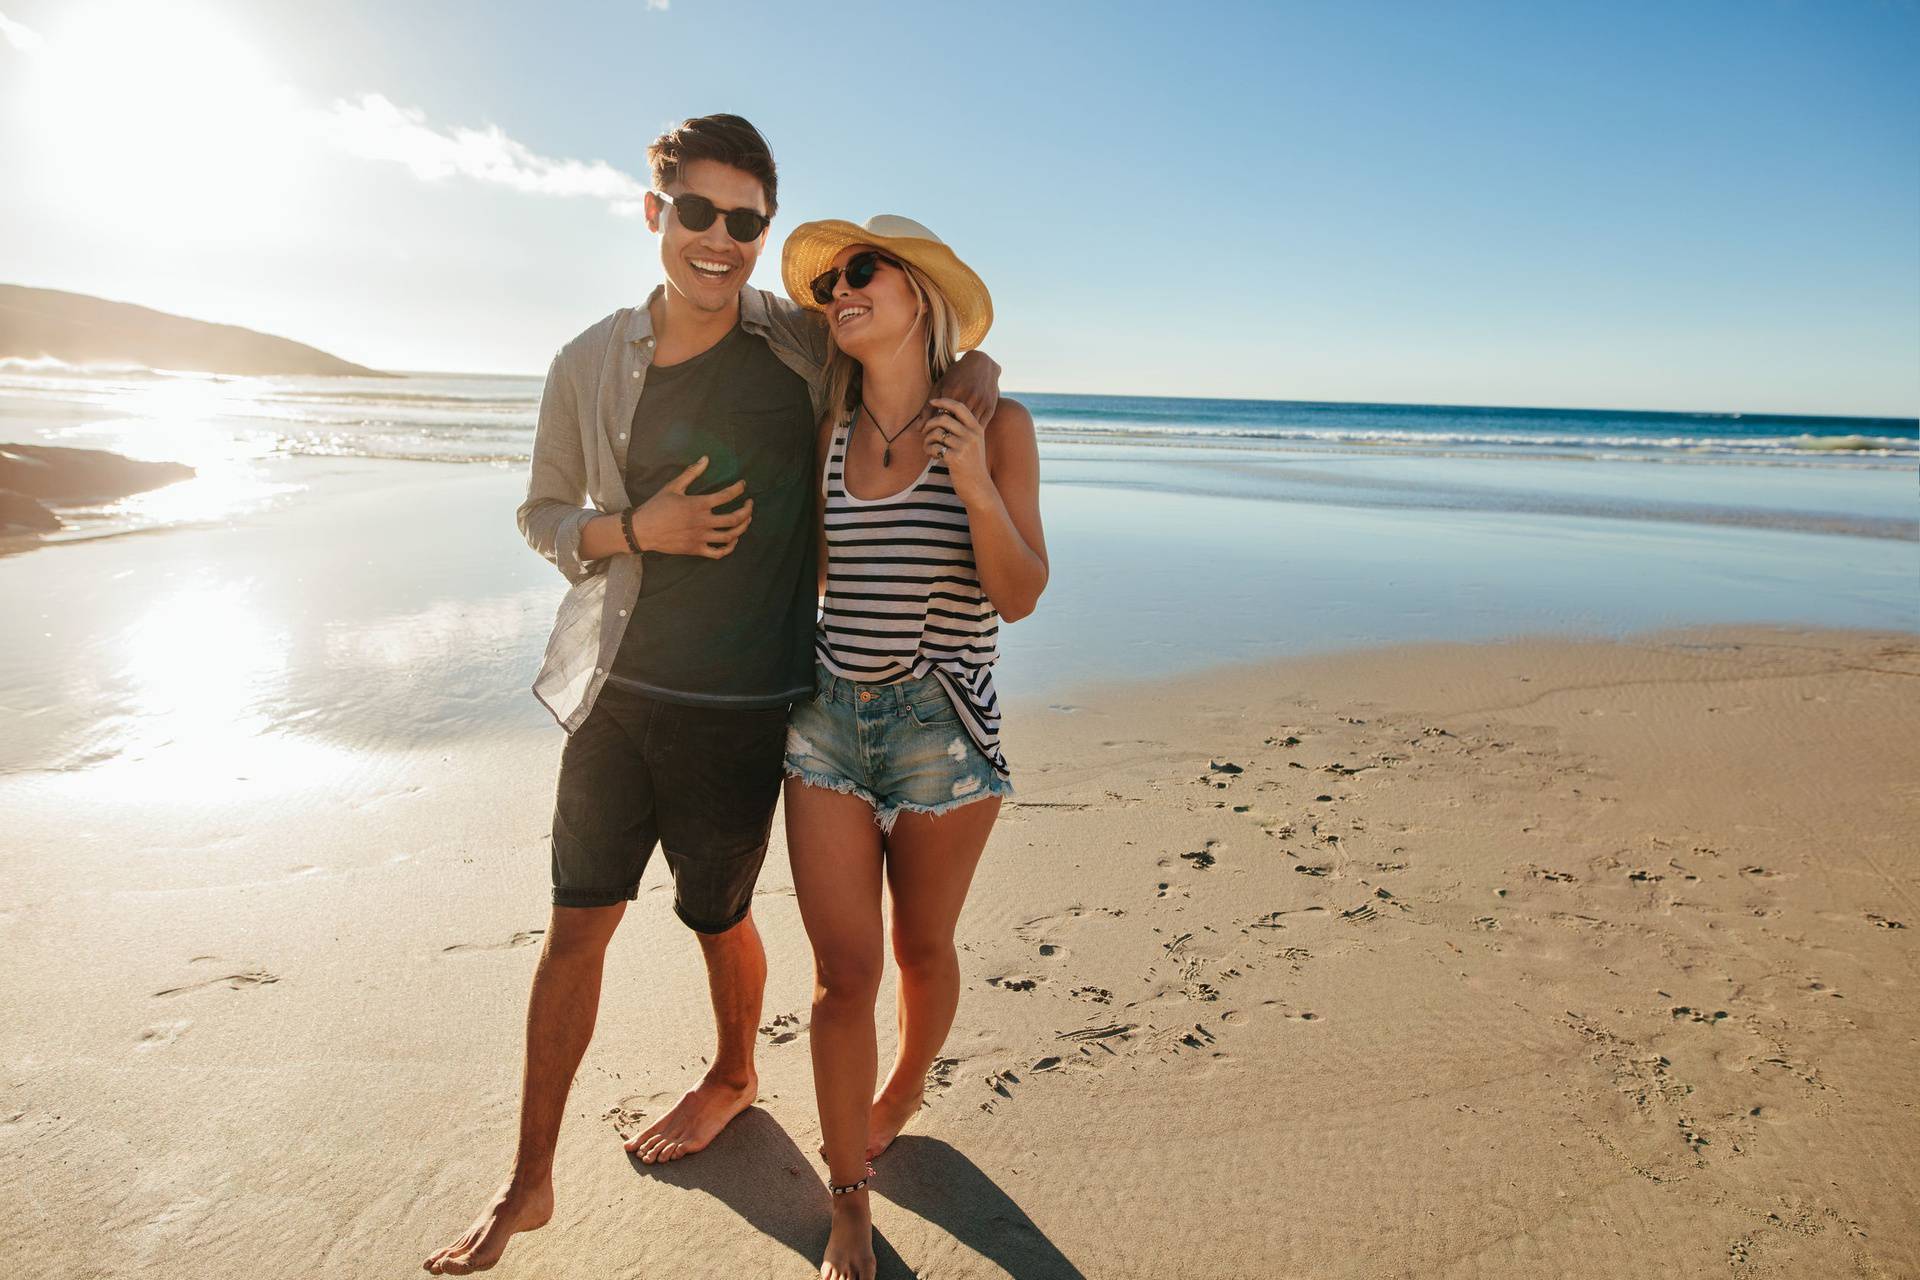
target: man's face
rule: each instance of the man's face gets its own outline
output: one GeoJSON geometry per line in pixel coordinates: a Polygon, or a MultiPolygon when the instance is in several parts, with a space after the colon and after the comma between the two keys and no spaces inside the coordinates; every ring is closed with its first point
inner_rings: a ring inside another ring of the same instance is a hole
{"type": "Polygon", "coordinates": [[[661,252],[668,286],[701,311],[720,312],[732,308],[753,270],[766,239],[766,230],[750,242],[735,241],[727,230],[725,210],[743,208],[766,213],[765,190],[755,176],[717,161],[697,160],[684,165],[666,192],[676,198],[686,195],[704,196],[723,212],[704,231],[691,231],[682,225],[674,209],[650,194],[644,199],[649,227],[660,234],[661,252]]]}

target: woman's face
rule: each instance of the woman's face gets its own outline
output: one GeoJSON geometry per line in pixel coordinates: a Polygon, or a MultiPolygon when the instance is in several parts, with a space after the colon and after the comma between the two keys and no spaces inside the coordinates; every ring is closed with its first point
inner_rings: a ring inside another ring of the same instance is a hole
{"type": "Polygon", "coordinates": [[[888,356],[906,343],[922,319],[913,288],[902,266],[882,255],[871,278],[863,288],[854,288],[847,279],[846,268],[852,260],[864,252],[876,252],[871,245],[852,245],[837,255],[831,265],[841,271],[826,311],[833,338],[841,350],[862,361],[870,354],[888,356]]]}

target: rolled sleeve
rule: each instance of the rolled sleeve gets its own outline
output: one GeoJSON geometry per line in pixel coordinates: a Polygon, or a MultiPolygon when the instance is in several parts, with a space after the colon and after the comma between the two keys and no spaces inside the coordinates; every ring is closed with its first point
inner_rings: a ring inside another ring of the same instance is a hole
{"type": "Polygon", "coordinates": [[[578,553],[585,524],[602,513],[597,508],[581,505],[588,491],[582,442],[583,432],[577,409],[577,391],[563,363],[564,351],[550,363],[539,411],[526,497],[516,512],[516,524],[529,546],[558,568],[569,582],[577,583],[606,570],[606,560],[583,561],[578,553]]]}

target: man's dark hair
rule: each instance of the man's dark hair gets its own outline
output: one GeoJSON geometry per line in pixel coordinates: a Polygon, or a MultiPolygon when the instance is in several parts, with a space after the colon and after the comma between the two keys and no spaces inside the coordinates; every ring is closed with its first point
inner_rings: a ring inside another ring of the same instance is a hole
{"type": "Polygon", "coordinates": [[[688,119],[661,134],[647,150],[654,189],[663,190],[678,178],[682,164],[700,160],[716,161],[748,173],[762,183],[769,218],[776,212],[777,173],[770,149],[762,134],[746,119],[733,114],[718,114],[688,119]]]}

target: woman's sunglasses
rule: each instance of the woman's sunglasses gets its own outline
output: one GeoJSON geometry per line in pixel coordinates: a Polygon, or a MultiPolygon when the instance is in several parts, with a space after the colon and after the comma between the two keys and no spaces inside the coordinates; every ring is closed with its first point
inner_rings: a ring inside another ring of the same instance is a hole
{"type": "Polygon", "coordinates": [[[720,210],[710,199],[689,193],[677,197],[661,192],[654,192],[658,199],[671,206],[680,225],[690,232],[703,232],[713,225],[716,217],[724,215],[727,232],[737,242],[746,243],[757,239],[771,222],[768,216],[747,208],[720,210]]]}
{"type": "MultiPolygon", "coordinates": [[[[873,279],[879,264],[884,263],[898,268],[900,264],[895,260],[876,251],[869,250],[856,254],[848,263],[843,272],[850,288],[864,289],[873,279]]],[[[817,303],[824,307],[831,304],[837,283],[842,273],[841,268],[831,268],[810,281],[811,292],[817,303]]]]}

